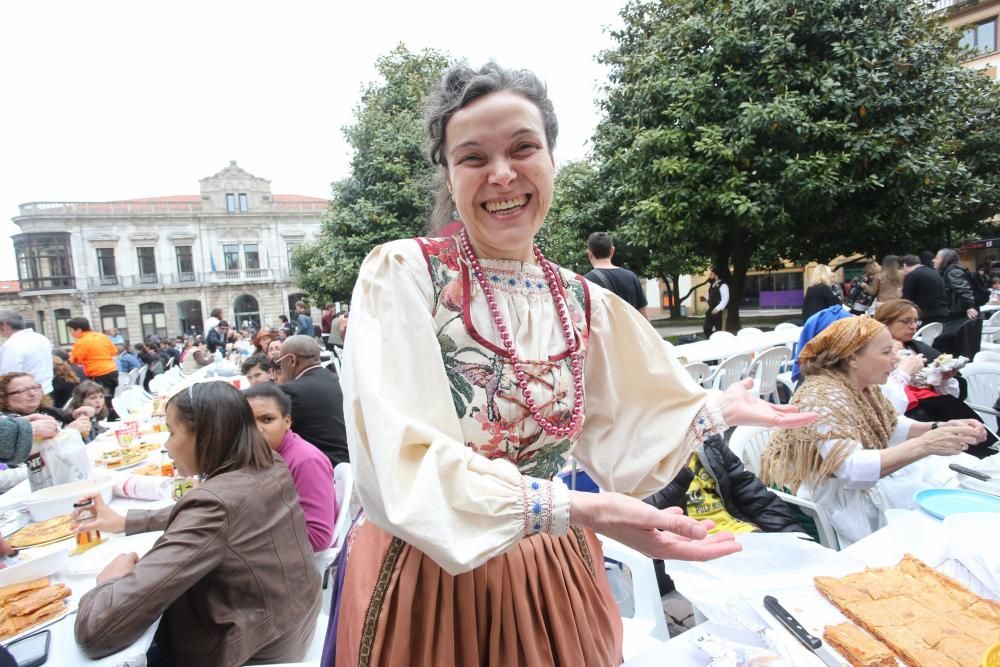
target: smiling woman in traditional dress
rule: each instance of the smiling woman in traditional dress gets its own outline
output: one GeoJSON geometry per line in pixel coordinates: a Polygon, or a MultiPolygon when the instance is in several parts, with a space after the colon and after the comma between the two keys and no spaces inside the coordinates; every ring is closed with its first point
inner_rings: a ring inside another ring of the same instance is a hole
{"type": "Polygon", "coordinates": [[[462,65],[449,70],[429,103],[427,121],[430,155],[444,179],[439,211],[464,222],[452,236],[397,241],[375,248],[363,264],[352,298],[351,331],[342,378],[351,458],[364,511],[349,533],[337,575],[336,600],[324,652],[324,665],[613,665],[621,662],[621,622],[605,576],[597,531],[656,557],[709,559],[737,551],[732,535],[705,536],[707,526],[671,510],[657,510],[639,500],[669,483],[707,434],[741,423],[802,425],[815,417],[761,402],[741,385],[713,398],[691,380],[654,329],[625,301],[546,260],[533,242],[552,201],[557,121],[543,85],[531,72],[505,70],[491,63],[477,71],[462,65]],[[556,477],[571,452],[606,492],[598,494],[571,492],[556,477]]]}

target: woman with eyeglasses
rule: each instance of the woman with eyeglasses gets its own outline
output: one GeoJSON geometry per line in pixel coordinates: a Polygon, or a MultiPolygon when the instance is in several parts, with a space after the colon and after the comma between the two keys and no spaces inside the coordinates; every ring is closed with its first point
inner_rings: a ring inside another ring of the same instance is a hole
{"type": "MultiPolygon", "coordinates": [[[[967,392],[966,382],[957,372],[951,376],[945,376],[944,381],[954,377],[955,383],[943,383],[937,386],[914,386],[913,378],[926,364],[933,363],[942,353],[914,337],[921,324],[917,304],[905,299],[897,299],[883,303],[874,315],[875,319],[886,326],[895,342],[899,355],[898,366],[882,390],[899,411],[915,421],[930,422],[946,422],[952,420],[971,420],[982,421],[978,414],[964,403],[967,392]]],[[[969,449],[969,453],[980,458],[996,453],[988,447],[997,440],[992,434],[988,434],[986,441],[969,449]]]]}
{"type": "Polygon", "coordinates": [[[24,416],[40,414],[52,417],[64,427],[77,429],[82,433],[89,433],[94,412],[93,408],[83,405],[70,412],[53,407],[51,398],[43,394],[42,388],[32,376],[26,373],[13,372],[0,375],[0,411],[6,416],[24,416]]]}

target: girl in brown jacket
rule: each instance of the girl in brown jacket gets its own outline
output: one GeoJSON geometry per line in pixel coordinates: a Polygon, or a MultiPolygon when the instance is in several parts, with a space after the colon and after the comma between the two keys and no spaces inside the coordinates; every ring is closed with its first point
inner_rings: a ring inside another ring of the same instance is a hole
{"type": "Polygon", "coordinates": [[[256,427],[250,406],[240,392],[226,382],[206,382],[185,388],[167,403],[166,416],[171,435],[166,445],[181,475],[197,475],[203,481],[173,506],[155,511],[130,510],[125,518],[111,510],[96,495],[97,519],[78,529],[133,533],[156,530],[166,531],[141,560],[134,553],[119,556],[97,576],[97,586],[81,598],[75,630],[77,641],[90,658],[103,657],[127,647],[162,616],[149,656],[151,666],[159,664],[228,666],[254,662],[293,662],[302,660],[312,637],[320,607],[320,583],[295,485],[284,462],[274,456],[256,427]]]}

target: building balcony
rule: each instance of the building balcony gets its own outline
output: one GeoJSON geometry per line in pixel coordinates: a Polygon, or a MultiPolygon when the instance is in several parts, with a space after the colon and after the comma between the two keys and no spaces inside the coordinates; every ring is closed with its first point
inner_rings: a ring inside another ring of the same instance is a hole
{"type": "MultiPolygon", "coordinates": [[[[252,283],[265,283],[290,281],[290,275],[286,271],[275,269],[243,269],[239,270],[227,270],[203,273],[187,272],[171,274],[146,274],[129,276],[113,275],[90,277],[86,283],[89,291],[108,291],[165,287],[196,287],[212,285],[252,283]]],[[[41,289],[60,289],[51,287],[38,288],[41,289]]]]}
{"type": "Polygon", "coordinates": [[[934,12],[944,12],[959,8],[976,5],[981,0],[934,0],[929,7],[929,11],[934,12]]]}
{"type": "Polygon", "coordinates": [[[119,202],[31,202],[19,205],[20,217],[94,217],[177,216],[187,217],[210,214],[238,217],[262,213],[323,213],[329,206],[326,201],[310,202],[269,201],[263,207],[247,211],[236,212],[223,210],[211,206],[210,202],[165,202],[121,201],[119,202]]]}

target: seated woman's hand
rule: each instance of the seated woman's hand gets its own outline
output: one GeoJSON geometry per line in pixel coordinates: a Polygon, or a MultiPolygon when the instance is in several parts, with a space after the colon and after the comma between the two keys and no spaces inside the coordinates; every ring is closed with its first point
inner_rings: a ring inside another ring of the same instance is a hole
{"type": "Polygon", "coordinates": [[[96,584],[101,584],[108,580],[124,576],[132,572],[139,559],[138,555],[134,552],[120,554],[108,564],[96,578],[96,584]]]}
{"type": "Polygon", "coordinates": [[[74,418],[78,418],[85,415],[88,419],[94,416],[96,412],[94,408],[90,406],[84,405],[77,408],[71,413],[74,418]]]}
{"type": "Polygon", "coordinates": [[[816,413],[809,412],[799,413],[795,406],[787,405],[777,405],[764,401],[754,390],[754,378],[748,378],[732,385],[712,400],[718,400],[726,425],[731,426],[741,425],[792,428],[808,425],[819,417],[816,413]]]}
{"type": "Polygon", "coordinates": [[[648,504],[621,494],[608,492],[596,493],[571,492],[571,513],[573,524],[587,527],[653,558],[705,561],[740,551],[742,547],[735,540],[731,533],[708,535],[707,530],[715,526],[709,521],[698,521],[685,516],[679,508],[658,509],[648,504]]]}
{"type": "Polygon", "coordinates": [[[972,428],[977,439],[972,444],[977,444],[984,441],[987,436],[986,426],[980,421],[973,419],[954,419],[943,423],[939,426],[956,426],[972,428]]]}
{"type": "Polygon", "coordinates": [[[923,355],[919,354],[912,354],[908,355],[901,355],[896,368],[911,376],[925,367],[926,361],[923,355]]]}
{"type": "Polygon", "coordinates": [[[60,429],[60,425],[55,419],[50,416],[36,413],[27,416],[26,418],[30,422],[34,437],[42,439],[47,439],[55,437],[58,433],[60,429]]]}
{"type": "Polygon", "coordinates": [[[962,452],[980,441],[980,430],[983,424],[978,424],[979,429],[966,423],[966,420],[954,420],[954,422],[947,422],[941,425],[936,429],[930,430],[918,438],[925,455],[951,456],[962,452]]]}
{"type": "Polygon", "coordinates": [[[97,530],[114,533],[125,533],[125,517],[111,509],[105,504],[101,495],[97,494],[90,496],[86,496],[80,500],[89,498],[93,500],[93,505],[96,515],[94,520],[83,522],[73,527],[74,533],[97,530]]]}
{"type": "Polygon", "coordinates": [[[67,428],[71,428],[86,434],[91,430],[91,421],[89,417],[82,415],[66,425],[67,428]]]}

